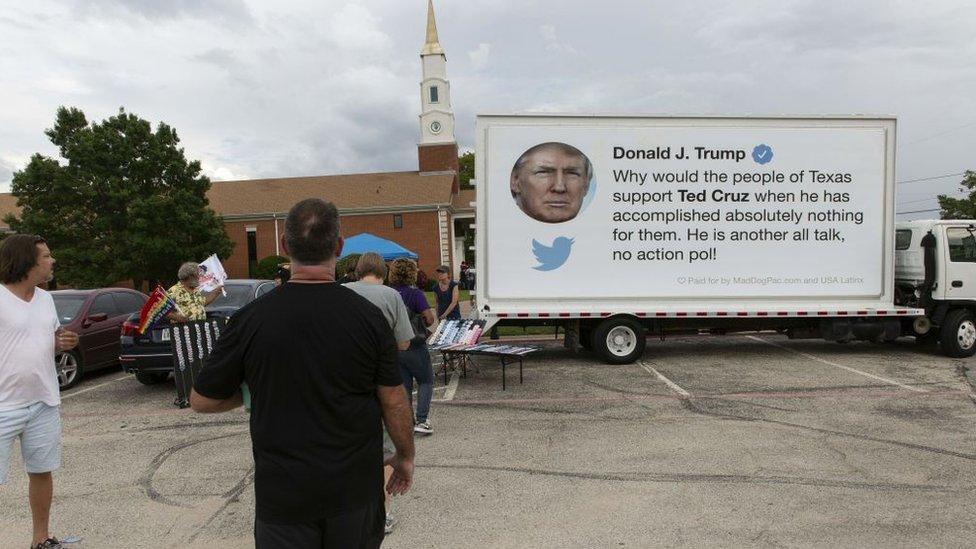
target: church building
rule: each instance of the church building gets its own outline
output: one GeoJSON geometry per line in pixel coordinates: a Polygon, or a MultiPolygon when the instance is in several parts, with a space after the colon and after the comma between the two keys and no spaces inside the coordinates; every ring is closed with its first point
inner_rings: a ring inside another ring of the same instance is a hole
{"type": "Polygon", "coordinates": [[[270,255],[283,255],[278,243],[288,209],[300,199],[318,197],[334,202],[339,210],[342,236],[346,238],[364,232],[394,241],[419,255],[418,264],[425,273],[432,277],[434,268],[442,264],[452,266],[456,278],[464,253],[464,235],[474,221],[474,190],[460,191],[458,177],[458,150],[445,51],[439,42],[432,2],[428,0],[426,40],[420,53],[422,72],[420,85],[421,107],[417,171],[412,171],[214,182],[208,195],[211,206],[224,220],[226,232],[235,243],[234,252],[223,264],[232,278],[247,278],[257,261],[270,255]]]}

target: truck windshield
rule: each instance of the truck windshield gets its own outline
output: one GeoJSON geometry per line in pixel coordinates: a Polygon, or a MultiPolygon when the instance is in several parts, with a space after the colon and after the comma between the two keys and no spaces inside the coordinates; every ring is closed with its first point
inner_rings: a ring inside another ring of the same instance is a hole
{"type": "Polygon", "coordinates": [[[895,246],[896,250],[900,251],[909,249],[911,244],[912,238],[912,231],[909,229],[902,229],[896,231],[896,241],[895,246]]]}

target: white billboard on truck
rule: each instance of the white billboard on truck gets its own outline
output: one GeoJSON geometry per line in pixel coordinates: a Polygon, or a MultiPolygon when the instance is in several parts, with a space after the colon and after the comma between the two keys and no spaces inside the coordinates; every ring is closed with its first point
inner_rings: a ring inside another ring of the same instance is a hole
{"type": "Polygon", "coordinates": [[[888,117],[672,117],[535,115],[477,117],[476,183],[477,187],[477,307],[487,319],[548,317],[581,318],[627,314],[637,318],[676,315],[712,316],[801,315],[892,314],[895,118],[888,117]]]}

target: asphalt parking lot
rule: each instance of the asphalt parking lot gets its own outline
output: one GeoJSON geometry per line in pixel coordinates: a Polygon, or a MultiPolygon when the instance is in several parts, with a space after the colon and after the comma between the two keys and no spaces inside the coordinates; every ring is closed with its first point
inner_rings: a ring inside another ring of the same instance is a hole
{"type": "MultiPolygon", "coordinates": [[[[918,348],[909,340],[887,345],[789,341],[772,333],[752,336],[690,337],[648,342],[648,352],[639,364],[610,366],[552,345],[525,362],[525,383],[519,386],[517,366],[508,370],[508,390],[502,392],[499,364],[481,357],[466,378],[438,379],[431,419],[436,434],[419,440],[414,490],[393,504],[399,525],[384,547],[438,547],[859,546],[976,546],[976,402],[965,370],[974,360],[953,360],[918,348]]],[[[56,534],[82,536],[84,547],[168,547],[251,546],[253,498],[251,457],[244,412],[205,416],[172,407],[173,384],[146,387],[116,370],[87,380],[64,398],[64,467],[57,473],[53,527],[56,534]]],[[[18,449],[9,484],[0,490],[0,547],[23,545],[29,530],[26,485],[18,449]]]]}

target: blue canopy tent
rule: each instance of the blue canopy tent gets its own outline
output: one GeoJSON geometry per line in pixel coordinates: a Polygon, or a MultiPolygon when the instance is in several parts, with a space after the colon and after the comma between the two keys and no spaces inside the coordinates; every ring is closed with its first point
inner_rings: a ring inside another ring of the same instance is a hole
{"type": "Polygon", "coordinates": [[[340,257],[344,257],[352,254],[363,254],[369,252],[374,252],[379,254],[385,261],[389,261],[400,258],[407,258],[416,260],[419,255],[401,246],[396,242],[384,239],[369,233],[361,233],[345,239],[343,249],[340,257]]]}

